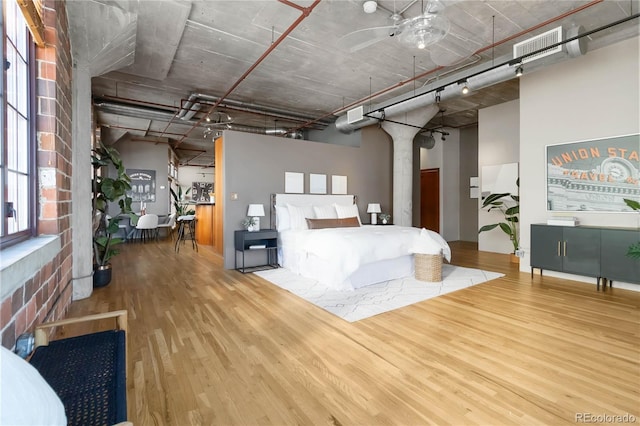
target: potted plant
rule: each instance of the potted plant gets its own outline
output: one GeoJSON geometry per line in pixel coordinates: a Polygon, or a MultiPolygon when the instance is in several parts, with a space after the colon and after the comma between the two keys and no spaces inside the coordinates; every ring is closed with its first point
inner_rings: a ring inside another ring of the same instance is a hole
{"type": "Polygon", "coordinates": [[[390,215],[385,213],[381,213],[377,216],[381,219],[382,224],[384,225],[388,224],[388,223],[390,219],[390,215]]]}
{"type": "MultiPolygon", "coordinates": [[[[485,209],[489,212],[493,210],[497,210],[501,212],[504,218],[504,222],[487,225],[482,226],[478,232],[479,233],[492,230],[498,226],[503,232],[509,236],[514,249],[511,258],[512,262],[517,263],[519,258],[515,255],[519,247],[519,235],[518,231],[519,213],[519,195],[507,193],[489,194],[484,200],[481,208],[485,209]]],[[[519,177],[516,181],[516,185],[519,189],[519,177]]]]}
{"type": "Polygon", "coordinates": [[[92,181],[93,197],[93,238],[94,260],[94,287],[100,287],[110,284],[112,273],[110,259],[120,251],[113,247],[123,242],[123,238],[113,238],[119,230],[119,221],[126,215],[135,220],[135,215],[131,209],[132,199],[127,195],[127,191],[131,189],[130,179],[123,164],[118,151],[100,144],[98,148],[92,150],[93,177],[92,181]],[[111,217],[107,216],[108,207],[110,203],[117,203],[121,212],[111,217]],[[98,173],[104,167],[114,167],[116,176],[98,173]]]}
{"type": "MultiPolygon", "coordinates": [[[[640,242],[633,244],[628,248],[627,256],[634,259],[640,259],[640,242]]],[[[640,203],[634,200],[628,199],[624,199],[625,203],[633,210],[640,210],[640,203]]]]}
{"type": "Polygon", "coordinates": [[[242,225],[246,230],[250,232],[254,232],[255,231],[254,226],[256,225],[256,221],[254,217],[247,217],[242,221],[242,225]]]}
{"type": "Polygon", "coordinates": [[[188,195],[191,189],[189,186],[183,193],[182,187],[178,185],[177,188],[177,192],[170,188],[170,192],[172,196],[173,200],[173,204],[176,212],[176,217],[187,215],[195,215],[195,210],[189,208],[189,204],[184,200],[188,195]]]}

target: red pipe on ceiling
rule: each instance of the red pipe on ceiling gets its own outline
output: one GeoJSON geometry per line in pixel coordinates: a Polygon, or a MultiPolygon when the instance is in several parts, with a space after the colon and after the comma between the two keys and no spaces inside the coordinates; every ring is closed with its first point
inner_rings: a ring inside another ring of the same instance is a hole
{"type": "Polygon", "coordinates": [[[322,0],[315,0],[311,6],[307,7],[300,6],[288,0],[277,0],[280,2],[301,11],[301,15],[285,30],[277,40],[272,43],[269,47],[230,88],[225,94],[221,96],[209,110],[193,126],[190,130],[185,133],[180,140],[179,139],[173,148],[177,148],[184,140],[204,119],[210,113],[230,94],[244,81],[247,77],[271,52],[277,48],[282,41],[307,17],[320,2],[322,0]]]}

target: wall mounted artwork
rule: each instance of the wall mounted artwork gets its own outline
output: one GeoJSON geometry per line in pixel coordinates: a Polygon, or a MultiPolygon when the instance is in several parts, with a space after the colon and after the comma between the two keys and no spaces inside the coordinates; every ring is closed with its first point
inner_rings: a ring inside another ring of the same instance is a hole
{"type": "Polygon", "coordinates": [[[327,178],[325,174],[310,174],[309,176],[310,186],[310,190],[309,190],[311,194],[327,194],[327,178]]]}
{"type": "Polygon", "coordinates": [[[131,190],[127,191],[127,195],[131,197],[133,202],[156,202],[156,170],[126,169],[126,174],[131,178],[131,190]]]}
{"type": "Polygon", "coordinates": [[[639,159],[640,145],[640,134],[627,135],[546,146],[547,211],[612,211],[617,212],[632,211],[624,202],[625,198],[640,201],[640,163],[639,159]]]}
{"type": "Polygon", "coordinates": [[[213,192],[214,186],[213,182],[192,182],[191,193],[192,201],[198,202],[209,203],[211,200],[211,195],[213,192]]]}
{"type": "Polygon", "coordinates": [[[333,175],[332,176],[332,194],[347,194],[347,176],[333,175]]]}
{"type": "Polygon", "coordinates": [[[285,193],[304,193],[304,173],[294,172],[285,172],[285,193]]]}

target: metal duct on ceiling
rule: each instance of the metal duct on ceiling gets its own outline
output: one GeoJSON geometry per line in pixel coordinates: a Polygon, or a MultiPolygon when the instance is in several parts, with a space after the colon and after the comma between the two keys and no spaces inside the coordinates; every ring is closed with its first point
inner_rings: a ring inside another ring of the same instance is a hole
{"type": "MultiPolygon", "coordinates": [[[[102,112],[144,119],[169,122],[174,117],[173,113],[152,108],[141,107],[99,100],[94,103],[95,107],[102,112]]],[[[304,135],[302,131],[293,132],[289,129],[281,128],[267,128],[255,127],[230,123],[225,125],[225,129],[248,133],[260,134],[278,136],[283,136],[295,139],[303,139],[304,135]]],[[[194,119],[184,119],[184,122],[206,128],[209,123],[199,123],[199,121],[194,119]]]]}
{"type": "MultiPolygon", "coordinates": [[[[354,123],[348,123],[347,113],[340,116],[335,123],[337,130],[344,133],[350,133],[355,130],[377,123],[382,119],[394,116],[418,108],[457,97],[462,96],[459,83],[466,83],[470,90],[479,90],[511,79],[516,78],[516,70],[521,64],[523,57],[517,58],[502,57],[497,60],[498,66],[486,68],[488,64],[482,64],[472,70],[468,70],[445,79],[436,86],[420,94],[406,94],[396,98],[385,105],[377,106],[368,112],[365,119],[354,123]]],[[[586,47],[582,46],[578,49],[570,47],[577,42],[581,42],[586,36],[634,18],[635,15],[597,29],[579,35],[579,29],[569,32],[569,37],[558,44],[564,47],[562,51],[549,56],[543,60],[539,59],[528,62],[526,66],[527,72],[586,53],[586,47]]],[[[524,56],[533,56],[534,52],[524,56]]],[[[539,50],[547,50],[547,46],[539,50]]]]}

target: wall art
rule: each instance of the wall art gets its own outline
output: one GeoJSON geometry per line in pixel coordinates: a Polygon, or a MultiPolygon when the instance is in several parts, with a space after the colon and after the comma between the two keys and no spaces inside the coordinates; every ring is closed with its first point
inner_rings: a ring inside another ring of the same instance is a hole
{"type": "Polygon", "coordinates": [[[615,212],[632,211],[624,202],[625,198],[640,201],[640,188],[639,183],[640,163],[639,159],[640,145],[640,134],[633,134],[546,146],[547,211],[611,211],[615,212]]]}

